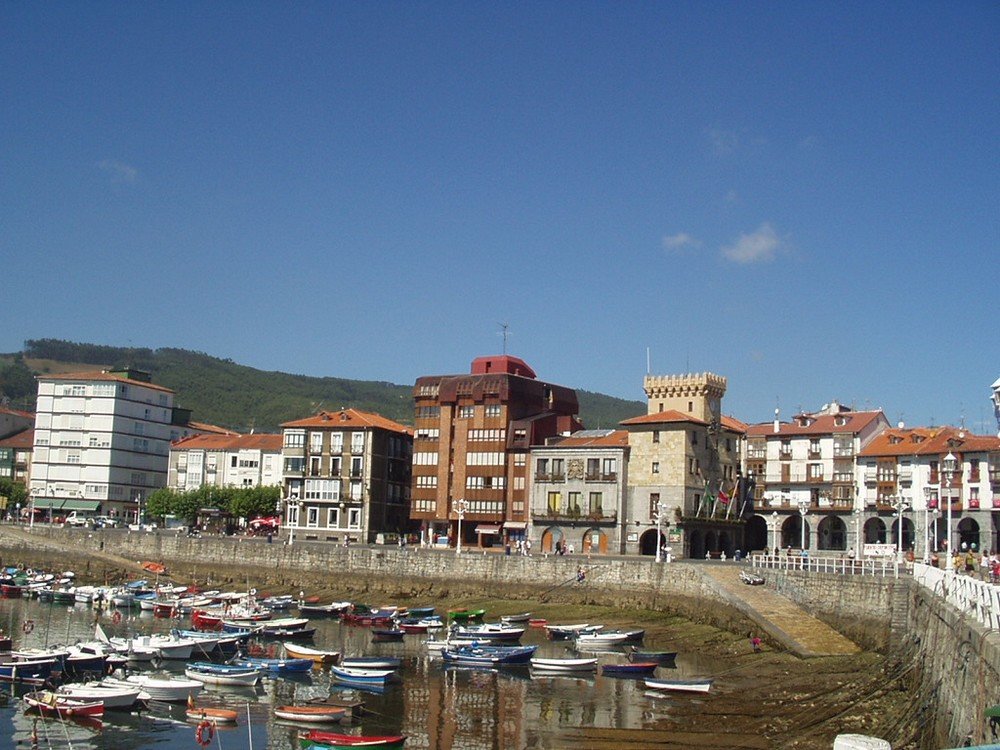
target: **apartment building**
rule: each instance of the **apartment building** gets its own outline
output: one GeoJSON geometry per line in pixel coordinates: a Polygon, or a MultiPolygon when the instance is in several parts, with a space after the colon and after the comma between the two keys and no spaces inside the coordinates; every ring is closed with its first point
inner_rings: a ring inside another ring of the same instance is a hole
{"type": "Polygon", "coordinates": [[[462,545],[482,546],[503,545],[524,537],[531,519],[528,480],[528,455],[532,446],[542,445],[551,437],[570,434],[580,429],[576,391],[539,380],[530,366],[518,357],[499,355],[474,358],[469,374],[418,377],[414,387],[415,417],[411,519],[420,526],[423,543],[456,546],[461,528],[462,545]]]}
{"type": "Polygon", "coordinates": [[[171,445],[169,461],[167,487],[180,491],[196,490],[205,486],[247,488],[258,486],[281,486],[283,482],[282,465],[282,434],[245,434],[227,433],[223,434],[201,434],[182,438],[171,445]]]}
{"type": "Polygon", "coordinates": [[[23,431],[34,426],[35,419],[35,415],[29,412],[13,409],[0,404],[0,439],[5,438],[23,431]]]}
{"type": "Polygon", "coordinates": [[[375,542],[386,534],[409,533],[410,470],[413,440],[411,429],[379,415],[354,409],[341,409],[282,424],[281,468],[285,502],[285,524],[291,533],[302,538],[336,542],[375,542]]]}
{"type": "Polygon", "coordinates": [[[33,505],[38,510],[98,512],[134,520],[140,503],[154,490],[166,485],[170,442],[188,429],[184,419],[189,413],[174,409],[174,391],[151,382],[149,374],[133,369],[44,375],[38,377],[38,391],[30,486],[33,505]]]}
{"type": "Polygon", "coordinates": [[[951,427],[898,427],[885,429],[858,454],[860,501],[857,535],[863,544],[890,543],[923,559],[948,550],[949,528],[953,545],[958,549],[997,550],[997,514],[1000,510],[1000,437],[974,435],[963,429],[951,427]]]}
{"type": "Polygon", "coordinates": [[[722,402],[727,386],[727,378],[713,373],[645,376],[644,388],[647,398],[647,414],[623,421],[620,425],[628,432],[629,453],[626,551],[654,556],[658,546],[667,546],[673,556],[700,557],[733,553],[737,549],[746,549],[739,479],[745,424],[722,414],[722,402]]]}
{"type": "Polygon", "coordinates": [[[530,452],[531,478],[530,482],[531,516],[528,535],[532,543],[532,549],[547,553],[569,550],[590,554],[626,553],[626,535],[632,531],[625,528],[629,447],[627,430],[603,430],[581,430],[567,437],[553,437],[545,445],[532,447],[530,452]]]}
{"type": "Polygon", "coordinates": [[[813,413],[799,413],[789,422],[781,422],[777,410],[773,422],[751,425],[747,430],[747,471],[755,479],[756,538],[767,537],[767,548],[780,547],[824,551],[845,551],[857,544],[856,526],[866,524],[876,513],[861,501],[857,461],[858,454],[889,426],[882,410],[855,411],[834,401],[813,413]]]}

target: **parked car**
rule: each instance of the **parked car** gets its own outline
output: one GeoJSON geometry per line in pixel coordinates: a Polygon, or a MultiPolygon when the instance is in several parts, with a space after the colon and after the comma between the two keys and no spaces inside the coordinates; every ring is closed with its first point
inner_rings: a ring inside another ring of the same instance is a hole
{"type": "Polygon", "coordinates": [[[95,528],[115,528],[122,525],[118,519],[109,516],[104,515],[93,518],[95,528]]]}
{"type": "Polygon", "coordinates": [[[93,519],[88,516],[81,514],[77,511],[71,511],[66,517],[64,523],[71,526],[78,527],[86,526],[91,523],[93,519]]]}

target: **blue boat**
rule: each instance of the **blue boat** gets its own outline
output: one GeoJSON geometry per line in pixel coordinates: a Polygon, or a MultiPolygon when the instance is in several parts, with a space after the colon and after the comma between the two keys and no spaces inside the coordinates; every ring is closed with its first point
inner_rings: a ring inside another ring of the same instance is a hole
{"type": "Polygon", "coordinates": [[[431,617],[435,612],[435,607],[431,606],[427,607],[421,607],[409,608],[407,611],[407,617],[417,620],[424,618],[431,617]]]}
{"type": "Polygon", "coordinates": [[[38,659],[40,660],[6,662],[0,663],[0,681],[5,682],[33,685],[43,685],[51,675],[57,660],[51,659],[38,659]]]}
{"type": "Polygon", "coordinates": [[[442,651],[442,656],[446,664],[470,666],[495,667],[505,665],[528,664],[538,646],[513,646],[509,647],[499,646],[462,646],[454,649],[442,651]]]}
{"type": "Polygon", "coordinates": [[[258,669],[262,672],[279,675],[290,673],[301,673],[311,671],[314,665],[313,660],[301,658],[286,658],[288,659],[247,657],[233,660],[232,665],[258,669]]]}
{"type": "Polygon", "coordinates": [[[382,670],[344,667],[332,665],[331,672],[337,681],[347,684],[355,685],[384,687],[387,681],[391,679],[394,673],[393,669],[380,669],[382,670]]]}
{"type": "Polygon", "coordinates": [[[367,657],[350,657],[344,656],[341,661],[339,666],[343,667],[365,669],[398,669],[401,665],[401,659],[398,657],[387,656],[383,657],[379,656],[367,657]]]}

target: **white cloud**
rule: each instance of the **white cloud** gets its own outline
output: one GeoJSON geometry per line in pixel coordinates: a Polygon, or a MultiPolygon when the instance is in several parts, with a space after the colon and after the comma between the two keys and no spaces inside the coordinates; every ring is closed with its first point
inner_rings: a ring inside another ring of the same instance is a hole
{"type": "Polygon", "coordinates": [[[103,160],[97,163],[97,167],[109,175],[110,175],[112,182],[121,183],[131,183],[135,181],[138,175],[138,170],[130,165],[116,160],[103,160]]]}
{"type": "Polygon", "coordinates": [[[702,242],[696,238],[684,232],[680,232],[670,236],[665,236],[662,241],[664,248],[668,250],[680,250],[686,247],[700,247],[702,242]]]}
{"type": "Polygon", "coordinates": [[[765,222],[752,233],[740,235],[734,244],[722,247],[721,251],[724,257],[737,263],[743,264],[772,261],[779,250],[783,248],[784,242],[776,233],[769,223],[765,222]]]}
{"type": "Polygon", "coordinates": [[[707,132],[710,142],[715,153],[719,156],[727,155],[736,150],[739,145],[739,135],[734,131],[725,130],[718,128],[709,128],[707,132]]]}

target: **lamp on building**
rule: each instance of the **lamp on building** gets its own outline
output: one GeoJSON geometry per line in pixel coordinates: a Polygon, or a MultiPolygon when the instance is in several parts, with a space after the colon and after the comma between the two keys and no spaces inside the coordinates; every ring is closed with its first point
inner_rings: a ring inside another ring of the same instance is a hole
{"type": "Polygon", "coordinates": [[[461,498],[455,501],[455,508],[457,515],[458,522],[457,527],[457,534],[456,555],[460,555],[462,550],[462,523],[466,512],[468,508],[468,500],[461,498]]]}
{"type": "Polygon", "coordinates": [[[933,489],[929,486],[925,486],[923,489],[925,499],[924,510],[923,558],[923,562],[928,565],[930,561],[930,530],[929,526],[930,518],[930,505],[933,494],[933,489]]]}
{"type": "Polygon", "coordinates": [[[35,495],[31,494],[29,497],[29,531],[33,531],[34,513],[35,499],[35,495]]]}
{"type": "Polygon", "coordinates": [[[800,498],[797,502],[798,509],[800,516],[801,542],[801,549],[804,554],[806,550],[806,530],[805,519],[810,507],[810,501],[805,498],[800,498]]]}
{"type": "Polygon", "coordinates": [[[777,511],[773,511],[771,515],[771,519],[773,542],[774,542],[773,547],[776,551],[779,547],[778,528],[778,523],[779,515],[777,511]]]}
{"type": "Polygon", "coordinates": [[[297,495],[293,495],[286,500],[287,512],[287,518],[289,530],[289,546],[293,545],[295,528],[298,527],[301,502],[297,495]]]}
{"type": "Polygon", "coordinates": [[[952,503],[951,490],[953,478],[957,468],[957,460],[953,453],[949,451],[942,463],[942,473],[946,482],[947,494],[947,552],[949,562],[947,566],[948,572],[954,574],[954,567],[950,562],[954,553],[952,533],[952,503]]]}
{"type": "Polygon", "coordinates": [[[897,548],[897,554],[896,558],[897,566],[897,571],[896,575],[898,576],[898,565],[902,563],[902,557],[903,519],[902,515],[904,511],[909,509],[909,502],[905,497],[897,495],[891,498],[891,504],[894,509],[897,520],[896,536],[897,548]]]}
{"type": "Polygon", "coordinates": [[[658,563],[662,561],[662,554],[664,545],[661,528],[664,514],[667,508],[666,503],[658,502],[656,508],[653,518],[656,524],[656,544],[655,561],[658,563]]]}

